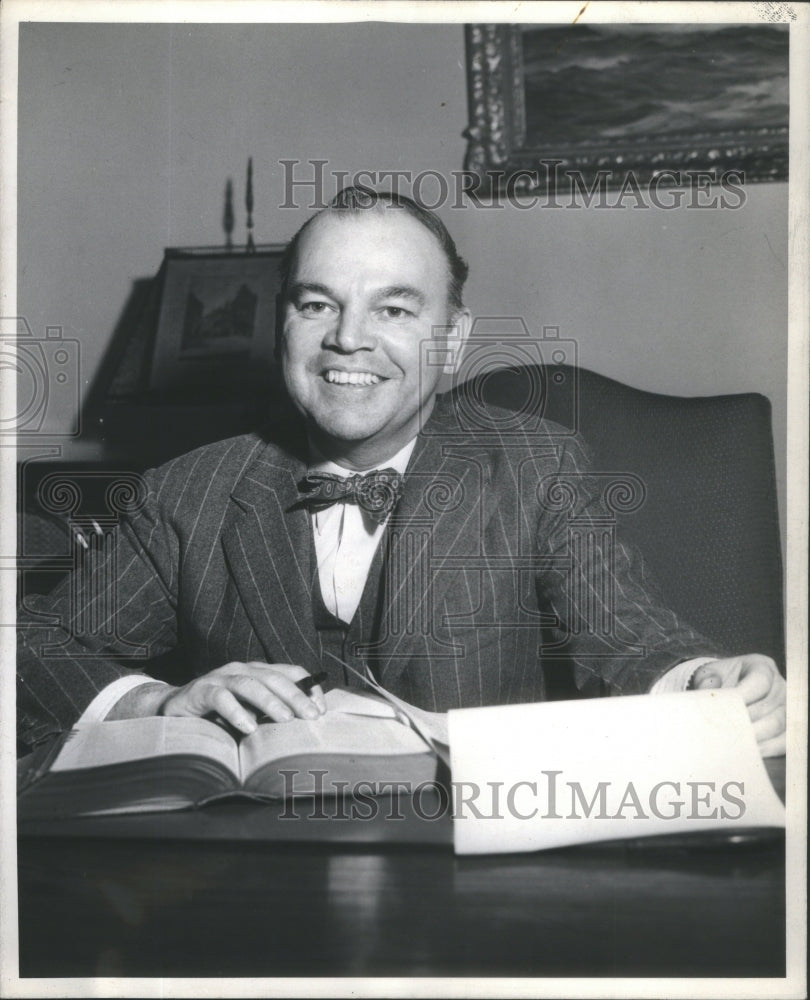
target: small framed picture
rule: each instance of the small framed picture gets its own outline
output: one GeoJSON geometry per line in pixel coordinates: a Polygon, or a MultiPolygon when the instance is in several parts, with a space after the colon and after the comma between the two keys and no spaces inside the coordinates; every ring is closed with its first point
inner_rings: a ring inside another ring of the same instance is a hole
{"type": "Polygon", "coordinates": [[[149,390],[157,395],[192,396],[198,401],[216,402],[252,391],[273,368],[278,302],[281,281],[278,267],[284,247],[275,246],[250,253],[220,251],[166,250],[163,269],[163,283],[149,378],[149,390]]]}

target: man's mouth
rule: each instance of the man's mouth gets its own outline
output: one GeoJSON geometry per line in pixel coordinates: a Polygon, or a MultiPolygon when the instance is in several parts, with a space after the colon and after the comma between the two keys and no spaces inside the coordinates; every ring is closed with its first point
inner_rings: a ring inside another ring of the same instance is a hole
{"type": "Polygon", "coordinates": [[[359,371],[348,371],[331,369],[327,369],[323,374],[323,378],[329,383],[341,385],[362,386],[369,386],[377,384],[386,380],[382,377],[371,372],[359,371]]]}

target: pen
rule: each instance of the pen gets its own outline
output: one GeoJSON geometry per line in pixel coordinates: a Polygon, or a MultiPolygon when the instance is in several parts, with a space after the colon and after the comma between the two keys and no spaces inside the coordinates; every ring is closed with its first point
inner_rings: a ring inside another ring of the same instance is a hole
{"type": "Polygon", "coordinates": [[[303,693],[308,694],[314,686],[319,685],[328,679],[328,673],[324,671],[313,675],[309,675],[296,682],[296,685],[303,693]]]}

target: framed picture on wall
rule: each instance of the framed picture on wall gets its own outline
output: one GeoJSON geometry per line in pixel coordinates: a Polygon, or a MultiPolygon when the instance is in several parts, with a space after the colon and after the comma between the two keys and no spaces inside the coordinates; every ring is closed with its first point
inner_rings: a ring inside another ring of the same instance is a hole
{"type": "Polygon", "coordinates": [[[717,180],[728,170],[737,174],[736,183],[788,179],[788,28],[786,24],[645,24],[591,23],[571,25],[472,24],[466,30],[470,122],[466,169],[480,177],[487,192],[570,190],[573,183],[569,170],[586,189],[606,190],[621,187],[631,172],[640,185],[659,177],[664,185],[682,184],[684,171],[712,173],[717,180]]]}
{"type": "Polygon", "coordinates": [[[194,397],[196,402],[215,401],[248,393],[255,388],[273,366],[278,296],[280,288],[279,263],[284,247],[275,246],[254,252],[167,250],[163,268],[162,292],[155,334],[148,389],[159,396],[194,397]]]}

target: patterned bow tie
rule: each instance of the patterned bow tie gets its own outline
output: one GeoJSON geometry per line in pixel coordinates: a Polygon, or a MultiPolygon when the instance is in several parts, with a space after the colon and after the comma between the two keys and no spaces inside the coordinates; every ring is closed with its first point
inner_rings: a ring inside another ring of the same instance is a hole
{"type": "Polygon", "coordinates": [[[377,523],[382,523],[395,507],[402,494],[402,476],[393,467],[380,470],[374,470],[365,475],[356,474],[346,478],[328,473],[310,473],[303,478],[299,485],[300,499],[312,510],[321,510],[340,502],[355,503],[377,523]]]}

